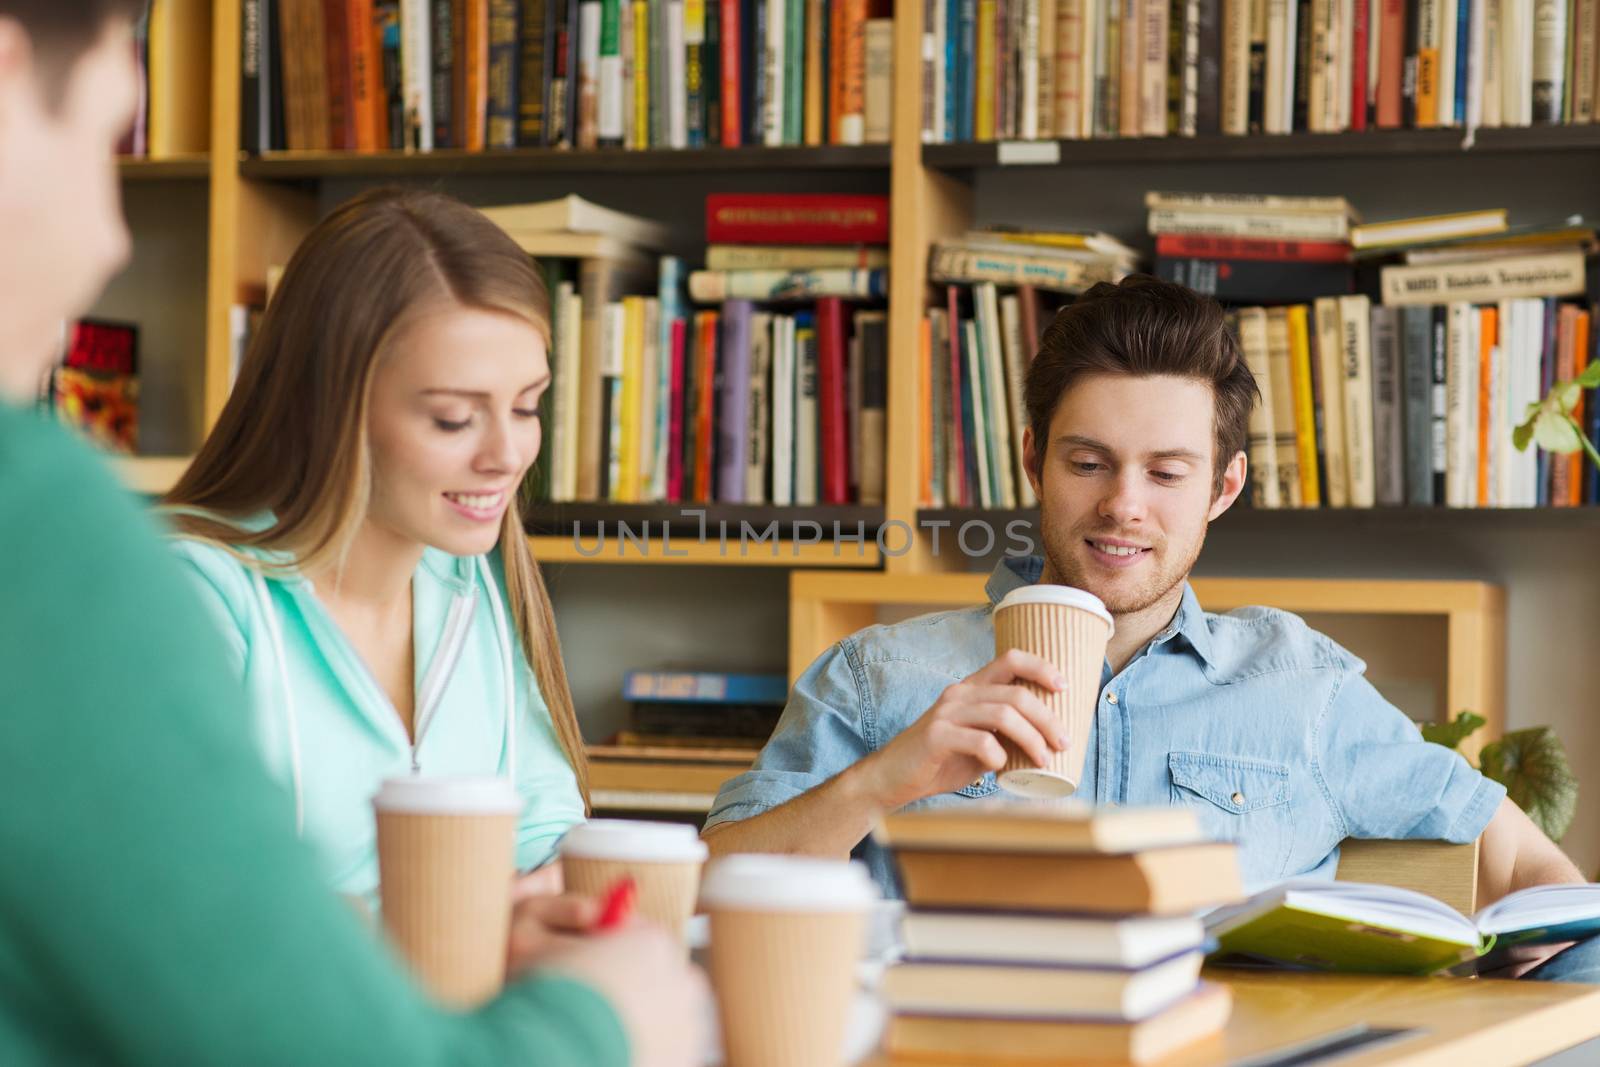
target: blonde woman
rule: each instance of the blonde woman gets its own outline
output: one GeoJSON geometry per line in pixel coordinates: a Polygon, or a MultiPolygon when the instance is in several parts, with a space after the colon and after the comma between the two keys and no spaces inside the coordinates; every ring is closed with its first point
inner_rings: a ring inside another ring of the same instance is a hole
{"type": "Polygon", "coordinates": [[[411,773],[510,775],[523,798],[516,861],[524,872],[545,863],[563,832],[586,816],[586,765],[546,588],[522,534],[515,491],[541,450],[538,404],[550,381],[548,300],[538,270],[510,239],[479,212],[442,194],[381,188],[340,206],[311,232],[288,263],[217,426],[166,502],[178,534],[176,549],[196,579],[252,698],[253,727],[270,768],[293,791],[298,828],[320,855],[329,883],[343,894],[369,895],[378,880],[371,799],[383,777],[411,773]]]}

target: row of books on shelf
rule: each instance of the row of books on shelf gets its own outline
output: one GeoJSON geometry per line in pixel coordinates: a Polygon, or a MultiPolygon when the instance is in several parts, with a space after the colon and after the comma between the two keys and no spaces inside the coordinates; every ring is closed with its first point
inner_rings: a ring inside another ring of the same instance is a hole
{"type": "Polygon", "coordinates": [[[888,5],[874,0],[243,0],[242,143],[246,150],[474,150],[537,147],[677,148],[885,143],[889,140],[893,28],[888,5]]]}
{"type": "MultiPolygon", "coordinates": [[[[1333,506],[1564,507],[1600,502],[1599,486],[1578,454],[1567,456],[1514,448],[1513,430],[1556,381],[1571,379],[1595,354],[1591,309],[1552,298],[1397,307],[1373,306],[1365,296],[1351,295],[1286,307],[1237,309],[1233,318],[1241,349],[1263,394],[1248,428],[1252,502],[1264,508],[1333,506]]],[[[1599,432],[1591,399],[1575,413],[1591,435],[1599,432]]]]}
{"type": "Polygon", "coordinates": [[[205,153],[209,148],[210,100],[209,84],[212,16],[210,0],[153,0],[135,24],[133,45],[139,78],[139,94],[133,119],[117,150],[124,157],[161,159],[205,153]]]}
{"type": "Polygon", "coordinates": [[[1046,138],[1145,137],[1359,131],[1372,128],[1509,127],[1596,121],[1596,0],[971,0],[924,0],[922,135],[931,143],[1046,138]]]}

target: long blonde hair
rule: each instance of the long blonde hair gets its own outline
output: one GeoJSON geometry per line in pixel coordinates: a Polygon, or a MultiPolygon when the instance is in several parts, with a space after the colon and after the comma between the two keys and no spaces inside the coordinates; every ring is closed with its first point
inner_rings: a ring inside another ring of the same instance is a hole
{"type": "MultiPolygon", "coordinates": [[[[371,189],[340,206],[315,227],[292,255],[240,368],[238,380],[214,430],[164,502],[179,533],[235,550],[259,549],[287,554],[302,571],[341,562],[368,509],[372,462],[366,432],[370,389],[375,367],[390,341],[418,309],[444,302],[521,317],[550,344],[549,296],[539,271],[509,236],[476,210],[442,193],[394,188],[371,189]],[[261,530],[245,530],[233,522],[267,511],[276,521],[261,530]]],[[[588,808],[588,766],[562,658],[548,591],[525,538],[515,500],[504,514],[500,538],[509,605],[517,634],[588,808]]],[[[272,563],[241,555],[251,565],[271,571],[272,563]]]]}

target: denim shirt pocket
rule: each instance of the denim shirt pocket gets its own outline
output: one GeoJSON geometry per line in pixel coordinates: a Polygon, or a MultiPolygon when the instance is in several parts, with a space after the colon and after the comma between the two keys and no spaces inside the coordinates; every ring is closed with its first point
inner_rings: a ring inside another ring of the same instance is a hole
{"type": "Polygon", "coordinates": [[[1174,751],[1169,754],[1173,804],[1195,808],[1206,833],[1214,839],[1241,842],[1240,856],[1247,885],[1253,887],[1280,877],[1288,862],[1293,829],[1290,800],[1290,770],[1286,764],[1188,751],[1174,751]]]}
{"type": "Polygon", "coordinates": [[[999,789],[995,773],[987,773],[981,778],[968,785],[955,790],[955,794],[969,798],[981,798],[989,796],[995,793],[999,789]]]}

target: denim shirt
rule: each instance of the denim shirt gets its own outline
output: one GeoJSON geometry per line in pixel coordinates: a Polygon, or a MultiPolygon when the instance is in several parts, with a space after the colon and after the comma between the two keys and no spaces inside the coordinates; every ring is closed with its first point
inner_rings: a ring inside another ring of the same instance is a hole
{"type": "MultiPolygon", "coordinates": [[[[1220,615],[1204,612],[1188,585],[1173,621],[1114,675],[1106,664],[1078,794],[1100,805],[1180,805],[1193,809],[1210,836],[1239,843],[1243,877],[1250,891],[1291,876],[1333,878],[1343,838],[1473,840],[1483,831],[1506,792],[1449,749],[1423,741],[1417,727],[1365,680],[1363,662],[1289,612],[1250,607],[1220,615]]],[[[723,784],[705,826],[754,817],[803,794],[889,742],[934,704],[943,690],[994,659],[992,605],[1013,589],[1039,581],[1041,558],[1003,560],[987,583],[988,604],[867,628],[833,645],[798,678],[777,729],[750,771],[723,784]]],[[[918,801],[913,807],[956,805],[997,792],[993,774],[957,791],[918,801]]],[[[856,849],[887,893],[899,894],[887,855],[869,838],[856,849]]]]}

